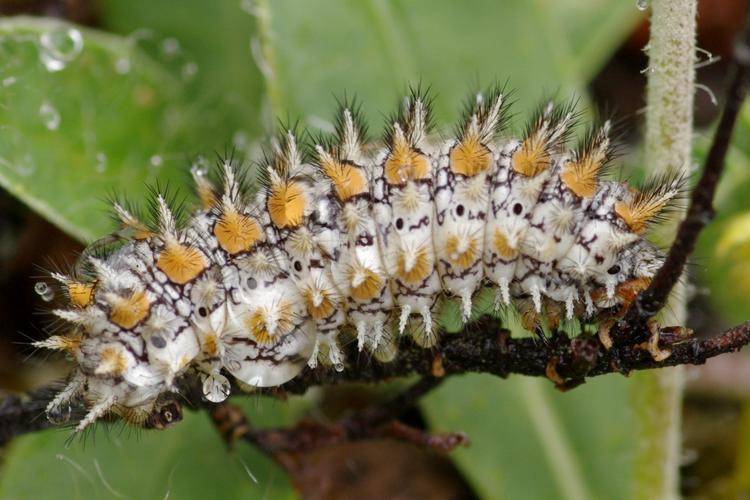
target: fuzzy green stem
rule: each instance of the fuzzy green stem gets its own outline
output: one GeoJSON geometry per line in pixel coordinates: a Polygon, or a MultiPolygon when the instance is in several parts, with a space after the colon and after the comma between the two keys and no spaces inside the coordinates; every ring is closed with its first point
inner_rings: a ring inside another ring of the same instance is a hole
{"type": "Polygon", "coordinates": [[[255,14],[257,21],[259,52],[254,56],[265,81],[269,107],[267,115],[263,117],[268,130],[273,130],[275,117],[284,116],[284,101],[278,75],[278,71],[274,47],[275,43],[272,22],[272,10],[270,0],[255,0],[255,14]]]}
{"type": "MultiPolygon", "coordinates": [[[[648,73],[645,151],[645,162],[651,175],[678,170],[687,173],[690,163],[693,112],[696,14],[697,0],[653,0],[652,7],[648,73]]],[[[632,386],[632,405],[636,426],[636,445],[634,453],[633,482],[633,497],[637,499],[663,499],[678,498],[682,397],[684,375],[682,366],[674,368],[635,374],[632,386]]],[[[661,319],[664,324],[683,325],[686,317],[683,286],[677,285],[661,319]]]]}

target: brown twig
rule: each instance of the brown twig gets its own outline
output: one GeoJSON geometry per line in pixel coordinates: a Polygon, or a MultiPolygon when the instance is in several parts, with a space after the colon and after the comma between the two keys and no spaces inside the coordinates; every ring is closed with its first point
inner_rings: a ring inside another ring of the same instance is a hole
{"type": "Polygon", "coordinates": [[[384,404],[377,404],[359,411],[337,422],[322,423],[306,417],[291,428],[255,429],[239,407],[228,402],[211,406],[209,413],[216,427],[229,447],[233,447],[238,440],[248,441],[274,460],[289,472],[293,472],[297,467],[300,455],[324,447],[364,439],[387,437],[407,442],[446,454],[458,446],[469,445],[468,437],[462,433],[433,434],[405,424],[397,419],[403,412],[414,406],[422,396],[439,385],[442,380],[427,376],[384,404]]]}
{"type": "Polygon", "coordinates": [[[694,249],[700,233],[715,215],[713,201],[718,183],[724,167],[726,155],[737,118],[746,94],[748,75],[750,71],[750,20],[741,38],[737,40],[734,48],[731,75],[726,101],[713,141],[705,161],[702,175],[692,193],[690,204],[685,217],[678,229],[677,234],[664,263],[651,283],[648,289],[639,295],[619,326],[620,335],[615,335],[615,341],[622,341],[623,337],[633,339],[631,331],[640,327],[663,308],[670,293],[682,275],[687,261],[694,249]]]}

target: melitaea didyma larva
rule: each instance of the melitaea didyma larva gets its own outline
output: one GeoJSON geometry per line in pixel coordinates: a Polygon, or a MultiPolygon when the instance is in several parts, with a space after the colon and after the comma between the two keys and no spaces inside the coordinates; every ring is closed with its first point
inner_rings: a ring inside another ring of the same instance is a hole
{"type": "Polygon", "coordinates": [[[662,260],[660,252],[643,237],[648,225],[679,192],[680,179],[667,179],[642,192],[625,184],[600,179],[610,155],[609,122],[592,130],[576,149],[565,146],[575,117],[570,106],[545,105],[535,114],[521,138],[503,137],[507,108],[505,95],[496,90],[474,98],[452,138],[438,139],[430,130],[429,100],[418,90],[407,96],[380,146],[368,143],[357,110],[345,104],[338,113],[335,137],[303,144],[292,130],[283,131],[261,164],[261,188],[252,196],[239,179],[244,173],[230,161],[222,164],[222,184],[216,187],[201,170],[192,170],[201,204],[180,227],[163,196],[156,195],[155,227],[143,223],[119,203],[114,206],[127,237],[120,247],[104,256],[83,258],[84,276],[53,275],[63,286],[70,306],[54,313],[73,326],[72,332],[50,337],[36,345],[70,353],[78,364],[68,383],[46,409],[50,416],[59,416],[72,400],[81,399],[88,412],[75,428],[79,431],[109,412],[141,426],[158,415],[180,376],[200,376],[206,400],[222,402],[231,392],[227,375],[255,388],[278,386],[297,376],[305,366],[344,369],[346,361],[341,346],[342,331],[352,331],[359,348],[385,364],[397,356],[397,338],[406,334],[425,349],[436,344],[440,333],[439,313],[446,300],[458,300],[463,321],[470,317],[474,296],[485,287],[494,288],[496,307],[513,304],[529,327],[575,318],[607,328],[650,281],[662,260]]]}

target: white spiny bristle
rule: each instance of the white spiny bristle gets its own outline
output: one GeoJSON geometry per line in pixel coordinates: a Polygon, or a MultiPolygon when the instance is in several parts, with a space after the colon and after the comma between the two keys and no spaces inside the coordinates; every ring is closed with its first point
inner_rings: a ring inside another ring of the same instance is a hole
{"type": "Polygon", "coordinates": [[[56,309],[52,311],[54,315],[64,320],[74,324],[83,325],[87,324],[89,322],[90,318],[86,311],[78,310],[74,310],[56,309]]]}
{"type": "Polygon", "coordinates": [[[415,141],[420,141],[424,136],[426,132],[426,109],[423,100],[418,97],[415,101],[412,134],[412,139],[415,141]]]}
{"type": "Polygon", "coordinates": [[[539,286],[536,283],[531,286],[531,294],[535,310],[537,313],[541,313],[542,306],[541,295],[541,291],[539,286]]]}
{"type": "Polygon", "coordinates": [[[367,332],[367,328],[364,321],[359,321],[356,325],[358,345],[358,349],[360,352],[364,349],[366,336],[367,332]]]}
{"type": "Polygon", "coordinates": [[[51,272],[50,277],[59,282],[66,285],[72,281],[74,281],[69,277],[60,273],[55,272],[51,272]]]}
{"type": "Polygon", "coordinates": [[[106,414],[113,405],[114,405],[115,401],[114,397],[110,396],[98,402],[92,407],[89,410],[85,417],[77,425],[74,432],[79,433],[98,419],[106,414]]]}
{"type": "Polygon", "coordinates": [[[406,327],[409,316],[411,312],[411,307],[408,303],[402,307],[399,320],[399,335],[403,335],[406,327]]]}
{"type": "Polygon", "coordinates": [[[103,260],[95,257],[89,257],[89,262],[92,266],[98,280],[103,287],[115,287],[119,282],[121,273],[119,273],[103,260]]]}
{"type": "Polygon", "coordinates": [[[297,167],[301,164],[301,160],[299,156],[299,153],[295,136],[292,130],[287,130],[287,146],[286,157],[289,162],[289,167],[292,168],[297,167]]]}
{"type": "Polygon", "coordinates": [[[341,148],[342,157],[348,159],[352,159],[358,156],[359,150],[359,139],[351,111],[348,109],[344,109],[344,133],[341,148]]]}
{"type": "Polygon", "coordinates": [[[311,300],[312,303],[315,308],[319,307],[323,302],[324,298],[325,298],[323,293],[319,289],[315,288],[312,293],[311,300]]]}
{"type": "Polygon", "coordinates": [[[463,289],[460,294],[461,302],[462,320],[465,324],[470,319],[472,308],[472,301],[471,299],[472,291],[467,289],[463,289]]]}
{"type": "Polygon", "coordinates": [[[362,285],[366,279],[367,275],[364,269],[358,269],[353,275],[351,281],[351,287],[356,288],[362,285]]]}
{"type": "Polygon", "coordinates": [[[32,342],[32,346],[36,348],[40,348],[52,350],[65,351],[71,350],[71,348],[76,344],[73,338],[62,335],[54,335],[43,340],[32,342]]]}
{"type": "Polygon", "coordinates": [[[172,213],[172,212],[163,196],[160,193],[157,197],[158,209],[158,216],[159,226],[162,236],[169,238],[176,238],[176,222],[172,213]]]}
{"type": "Polygon", "coordinates": [[[432,314],[430,308],[427,306],[423,306],[420,310],[420,314],[423,321],[423,325],[427,335],[431,335],[432,329],[433,328],[432,321],[432,314]]]}
{"type": "Polygon", "coordinates": [[[309,368],[313,370],[317,368],[318,364],[318,360],[320,344],[320,340],[316,338],[312,353],[309,358],[307,363],[309,368]]]}

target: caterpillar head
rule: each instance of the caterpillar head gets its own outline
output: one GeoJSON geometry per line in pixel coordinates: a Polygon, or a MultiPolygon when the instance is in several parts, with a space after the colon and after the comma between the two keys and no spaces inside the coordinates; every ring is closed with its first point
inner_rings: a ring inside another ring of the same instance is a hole
{"type": "Polygon", "coordinates": [[[126,421],[142,425],[153,411],[158,396],[169,390],[199,352],[199,346],[189,319],[190,306],[177,296],[175,291],[169,291],[170,284],[159,280],[155,263],[158,259],[148,243],[138,242],[119,249],[104,260],[89,258],[90,276],[88,282],[57,274],[53,275],[62,285],[69,302],[68,307],[53,312],[72,326],[66,334],[53,336],[35,344],[39,347],[68,352],[79,364],[67,387],[48,405],[48,416],[54,418],[70,414],[66,409],[73,401],[83,401],[88,412],[75,429],[80,431],[100,417],[110,413],[118,414],[126,421]]]}
{"type": "Polygon", "coordinates": [[[595,287],[591,297],[599,308],[609,308],[622,305],[621,312],[627,309],[637,294],[646,289],[665,259],[659,249],[645,239],[639,239],[634,243],[624,248],[618,252],[613,264],[607,269],[606,273],[599,273],[593,276],[592,280],[595,287]]]}

